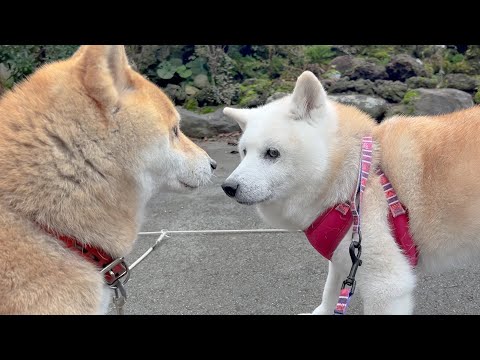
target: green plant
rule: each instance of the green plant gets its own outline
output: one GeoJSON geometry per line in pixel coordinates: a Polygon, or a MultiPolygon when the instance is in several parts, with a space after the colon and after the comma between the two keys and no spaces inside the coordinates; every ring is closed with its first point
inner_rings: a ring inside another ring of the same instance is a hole
{"type": "Polygon", "coordinates": [[[410,90],[406,92],[402,101],[405,104],[410,104],[411,102],[419,97],[419,95],[418,91],[412,90],[410,90]]]}
{"type": "Polygon", "coordinates": [[[452,54],[448,56],[447,55],[447,60],[453,64],[461,62],[464,60],[464,56],[461,54],[452,54]]]}
{"type": "Polygon", "coordinates": [[[176,73],[183,79],[188,79],[193,76],[195,76],[202,73],[206,74],[207,72],[205,66],[206,62],[204,58],[198,57],[193,57],[193,59],[185,64],[184,65],[182,59],[178,58],[172,58],[168,60],[161,62],[158,66],[156,72],[159,78],[166,80],[172,79],[176,73]]]}
{"type": "Polygon", "coordinates": [[[20,81],[33,72],[37,68],[46,62],[49,62],[64,59],[72,55],[74,51],[78,48],[78,45],[0,45],[0,64],[4,65],[8,71],[10,78],[3,80],[4,86],[11,87],[16,82],[20,81]]]}
{"type": "Polygon", "coordinates": [[[235,63],[233,59],[231,59],[225,51],[225,47],[222,45],[197,45],[195,48],[195,54],[200,57],[204,57],[207,61],[208,68],[210,75],[212,87],[216,100],[219,104],[222,103],[229,105],[232,103],[232,99],[236,97],[238,86],[234,80],[235,68],[235,63]]]}
{"type": "Polygon", "coordinates": [[[474,101],[476,104],[480,104],[480,90],[478,90],[474,97],[474,101]]]}
{"type": "Polygon", "coordinates": [[[195,110],[198,108],[198,102],[195,98],[191,97],[189,98],[188,98],[184,104],[184,107],[188,110],[194,111],[195,110]]]}
{"type": "Polygon", "coordinates": [[[306,46],[305,50],[305,54],[309,62],[321,64],[325,64],[327,63],[336,56],[336,53],[332,50],[332,46],[328,45],[314,45],[312,46],[306,46]]]}

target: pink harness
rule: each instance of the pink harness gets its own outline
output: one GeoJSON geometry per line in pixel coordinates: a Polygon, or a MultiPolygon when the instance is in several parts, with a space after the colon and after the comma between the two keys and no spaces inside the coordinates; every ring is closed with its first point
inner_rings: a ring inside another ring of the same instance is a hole
{"type": "MultiPolygon", "coordinates": [[[[340,242],[347,233],[353,222],[353,229],[352,240],[360,239],[360,212],[363,194],[370,171],[371,166],[373,141],[372,137],[368,136],[362,139],[362,144],[361,167],[358,178],[360,199],[358,209],[356,205],[357,190],[353,195],[350,201],[335,206],[329,209],[318,217],[304,232],[307,238],[311,244],[321,255],[330,260],[335,250],[340,242]]],[[[383,187],[389,208],[388,219],[391,228],[396,242],[407,257],[412,266],[416,266],[418,262],[418,251],[409,230],[409,221],[408,212],[400,202],[394,189],[387,177],[381,169],[377,169],[376,173],[380,176],[380,180],[383,187]]],[[[335,312],[345,314],[350,296],[353,294],[354,287],[350,290],[343,288],[335,312]]],[[[358,266],[362,263],[360,260],[358,266]]]]}

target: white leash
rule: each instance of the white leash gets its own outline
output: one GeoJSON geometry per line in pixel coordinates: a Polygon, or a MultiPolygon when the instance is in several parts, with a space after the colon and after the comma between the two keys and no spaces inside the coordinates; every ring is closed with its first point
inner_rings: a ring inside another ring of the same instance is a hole
{"type": "MultiPolygon", "coordinates": [[[[223,229],[225,230],[176,230],[172,231],[164,229],[160,231],[146,232],[139,232],[138,235],[159,235],[154,244],[149,248],[136,260],[128,267],[128,271],[132,270],[150,254],[159,247],[165,238],[169,237],[168,234],[235,234],[258,233],[296,233],[303,232],[300,230],[272,229],[255,229],[233,230],[223,229]]],[[[125,304],[126,296],[121,297],[120,298],[116,290],[113,304],[118,315],[124,315],[123,305],[125,304]]]]}

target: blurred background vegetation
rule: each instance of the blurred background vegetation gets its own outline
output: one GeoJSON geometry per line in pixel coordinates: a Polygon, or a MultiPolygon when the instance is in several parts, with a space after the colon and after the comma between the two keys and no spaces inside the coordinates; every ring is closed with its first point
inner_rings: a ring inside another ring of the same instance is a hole
{"type": "MultiPolygon", "coordinates": [[[[204,114],[215,111],[220,105],[233,105],[252,107],[265,103],[270,96],[280,96],[293,90],[295,80],[303,70],[310,70],[318,76],[330,94],[361,94],[382,98],[389,104],[406,104],[413,95],[410,90],[418,88],[456,88],[470,93],[475,102],[480,102],[478,87],[480,71],[480,46],[476,45],[245,45],[128,45],[127,49],[132,65],[149,79],[165,90],[175,103],[189,110],[204,114]],[[450,74],[462,74],[460,78],[450,74]]],[[[77,49],[78,45],[0,45],[0,93],[23,79],[44,63],[68,57],[77,49]]]]}

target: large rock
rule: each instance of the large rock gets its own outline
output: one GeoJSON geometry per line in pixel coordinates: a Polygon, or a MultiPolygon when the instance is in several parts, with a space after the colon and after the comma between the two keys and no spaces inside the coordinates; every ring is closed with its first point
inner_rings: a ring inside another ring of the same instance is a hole
{"type": "Polygon", "coordinates": [[[388,77],[384,66],[375,63],[363,58],[356,58],[349,56],[342,56],[334,59],[331,63],[332,66],[344,76],[352,80],[362,79],[375,80],[380,79],[384,79],[388,77]]]}
{"type": "Polygon", "coordinates": [[[194,86],[200,89],[202,89],[208,87],[210,84],[208,78],[208,76],[204,74],[199,74],[194,77],[194,86]]]}
{"type": "Polygon", "coordinates": [[[186,85],[185,87],[185,91],[186,95],[190,96],[194,95],[199,92],[199,89],[195,87],[190,85],[186,85]]]}
{"type": "Polygon", "coordinates": [[[346,79],[342,78],[335,81],[331,82],[328,88],[329,93],[335,94],[339,93],[354,94],[373,95],[375,94],[374,89],[374,83],[369,80],[361,79],[353,81],[346,79]]]}
{"type": "Polygon", "coordinates": [[[341,73],[343,73],[348,70],[349,70],[354,67],[354,64],[355,56],[345,55],[344,56],[340,56],[333,59],[330,64],[334,68],[341,73]]]}
{"type": "Polygon", "coordinates": [[[354,67],[351,69],[342,74],[348,77],[353,80],[362,79],[367,79],[373,81],[379,79],[384,79],[388,78],[385,67],[366,60],[362,58],[357,58],[354,62],[354,67]]]}
{"type": "Polygon", "coordinates": [[[418,61],[414,58],[406,54],[401,54],[393,57],[386,67],[386,71],[388,74],[390,80],[397,81],[404,81],[409,78],[415,76],[426,76],[426,72],[422,63],[418,61]]]}
{"type": "Polygon", "coordinates": [[[378,120],[382,119],[387,109],[387,102],[383,99],[376,97],[369,96],[357,94],[358,95],[330,95],[329,98],[340,103],[349,105],[353,105],[357,107],[370,115],[374,118],[378,120]]]}
{"type": "Polygon", "coordinates": [[[374,90],[377,95],[382,98],[390,102],[396,103],[401,102],[403,98],[408,89],[406,84],[398,81],[376,80],[374,86],[374,90]]]}
{"type": "Polygon", "coordinates": [[[436,115],[449,113],[474,106],[473,100],[471,95],[465,92],[455,89],[425,89],[421,88],[408,91],[401,105],[390,108],[386,116],[391,116],[397,114],[401,114],[417,116],[418,115],[436,115]]]}
{"type": "Polygon", "coordinates": [[[477,87],[477,83],[476,79],[472,77],[465,74],[449,74],[444,77],[443,87],[456,89],[464,91],[471,92],[475,91],[477,87]]]}
{"type": "Polygon", "coordinates": [[[237,123],[223,114],[223,107],[214,112],[209,114],[198,114],[196,113],[177,106],[177,109],[181,116],[181,129],[187,136],[197,138],[211,137],[223,133],[229,133],[239,131],[241,131],[237,123]]]}

